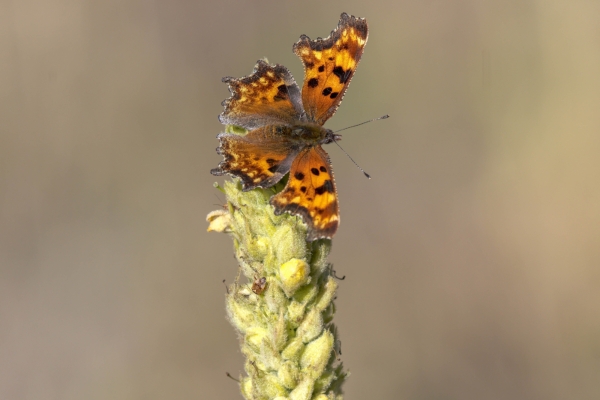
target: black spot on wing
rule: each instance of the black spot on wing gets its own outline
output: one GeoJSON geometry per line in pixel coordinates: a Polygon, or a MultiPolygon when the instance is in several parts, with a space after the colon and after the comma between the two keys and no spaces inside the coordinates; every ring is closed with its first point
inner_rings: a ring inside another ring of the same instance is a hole
{"type": "Polygon", "coordinates": [[[318,71],[320,72],[324,72],[325,68],[325,67],[326,66],[322,65],[318,67],[318,71]]]}
{"type": "Polygon", "coordinates": [[[327,96],[332,92],[332,88],[330,87],[328,87],[324,89],[322,93],[323,96],[327,96]]]}
{"type": "Polygon", "coordinates": [[[325,167],[326,166],[322,166],[319,168],[321,172],[326,172],[327,171],[325,167]]]}
{"type": "Polygon", "coordinates": [[[343,84],[347,82],[352,72],[351,68],[346,71],[344,71],[342,67],[338,66],[336,66],[333,70],[333,74],[336,75],[339,79],[341,84],[343,84]]]}
{"type": "Polygon", "coordinates": [[[325,193],[325,192],[330,193],[334,193],[334,190],[333,185],[331,180],[326,180],[323,185],[315,189],[315,193],[318,195],[321,195],[325,193]]]}
{"type": "Polygon", "coordinates": [[[331,99],[335,99],[338,95],[340,93],[336,92],[334,92],[329,96],[331,99]]]}
{"type": "Polygon", "coordinates": [[[319,176],[320,173],[318,169],[316,168],[311,168],[311,171],[313,175],[318,176],[319,176]]]}
{"type": "Polygon", "coordinates": [[[285,84],[283,84],[278,86],[278,92],[274,97],[274,101],[279,101],[287,99],[289,97],[287,88],[285,84]]]}
{"type": "Polygon", "coordinates": [[[316,78],[312,78],[308,81],[308,85],[310,88],[314,88],[318,86],[318,79],[316,78]]]}
{"type": "Polygon", "coordinates": [[[304,179],[304,174],[301,172],[296,172],[294,176],[297,180],[301,180],[300,181],[304,179]]]}

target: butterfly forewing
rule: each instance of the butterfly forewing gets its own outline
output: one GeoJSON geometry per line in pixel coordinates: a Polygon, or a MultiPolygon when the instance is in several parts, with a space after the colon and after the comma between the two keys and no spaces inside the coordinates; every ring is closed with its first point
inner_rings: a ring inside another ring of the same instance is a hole
{"type": "Polygon", "coordinates": [[[218,119],[224,124],[241,126],[247,129],[253,129],[270,124],[282,124],[291,126],[303,115],[299,88],[288,70],[280,65],[271,66],[263,60],[259,60],[250,76],[238,79],[228,77],[223,79],[229,86],[231,97],[223,102],[225,109],[218,119]]]}
{"type": "Polygon", "coordinates": [[[322,124],[334,114],[340,103],[354,73],[361,56],[368,37],[368,28],[365,20],[343,13],[337,27],[328,38],[312,40],[303,34],[300,39],[293,47],[294,52],[299,56],[304,64],[305,72],[305,78],[302,90],[302,100],[306,114],[309,120],[322,124]]]}

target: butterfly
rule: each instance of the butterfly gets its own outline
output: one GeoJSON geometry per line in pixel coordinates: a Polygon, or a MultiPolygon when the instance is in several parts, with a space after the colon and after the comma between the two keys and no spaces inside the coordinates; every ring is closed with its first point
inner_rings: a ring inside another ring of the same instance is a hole
{"type": "Polygon", "coordinates": [[[262,59],[258,61],[251,75],[238,79],[230,77],[223,78],[223,82],[228,83],[231,96],[223,102],[224,110],[219,117],[222,124],[243,127],[248,134],[222,133],[217,136],[220,142],[217,152],[224,157],[217,168],[210,170],[216,176],[227,174],[240,178],[244,191],[273,186],[289,173],[289,178],[284,189],[269,200],[277,216],[285,212],[301,217],[307,226],[307,240],[311,241],[323,238],[331,239],[339,225],[339,208],[333,173],[328,155],[321,146],[340,139],[340,135],[322,126],[335,113],[355,72],[368,37],[367,20],[342,13],[337,27],[327,38],[312,40],[304,34],[293,46],[293,51],[303,61],[305,77],[301,92],[288,69],[279,64],[271,65],[262,59]]]}

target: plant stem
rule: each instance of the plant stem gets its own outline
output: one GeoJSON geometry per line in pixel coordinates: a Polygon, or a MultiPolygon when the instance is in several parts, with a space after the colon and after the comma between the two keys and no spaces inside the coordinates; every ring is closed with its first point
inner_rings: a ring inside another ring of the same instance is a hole
{"type": "Polygon", "coordinates": [[[339,342],[336,329],[332,322],[335,310],[334,301],[337,284],[331,273],[331,266],[326,259],[331,247],[331,241],[326,239],[306,242],[306,227],[300,218],[286,214],[275,216],[269,198],[283,188],[282,182],[269,189],[259,189],[243,192],[239,180],[225,181],[223,190],[227,198],[227,210],[212,211],[208,216],[209,231],[230,233],[234,243],[234,253],[239,265],[239,272],[235,282],[229,286],[226,302],[228,318],[239,334],[242,353],[246,356],[245,369],[247,376],[240,376],[240,391],[247,400],[275,399],[280,400],[342,400],[341,385],[348,376],[339,360],[339,342]],[[241,274],[246,278],[241,282],[241,274]]]}

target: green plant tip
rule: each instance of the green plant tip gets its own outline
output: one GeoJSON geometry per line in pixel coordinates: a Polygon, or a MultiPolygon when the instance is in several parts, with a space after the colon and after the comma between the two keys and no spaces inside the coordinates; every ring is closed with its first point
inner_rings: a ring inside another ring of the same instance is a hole
{"type": "MultiPolygon", "coordinates": [[[[267,189],[259,189],[243,192],[238,180],[227,180],[222,187],[214,185],[227,196],[227,208],[214,211],[207,216],[208,231],[226,233],[233,237],[234,253],[239,266],[238,278],[227,288],[226,305],[228,319],[239,334],[242,353],[246,356],[245,368],[246,376],[240,377],[240,391],[247,400],[342,400],[341,387],[347,376],[340,361],[336,356],[337,331],[332,322],[335,309],[333,302],[337,285],[330,275],[331,265],[326,261],[332,244],[330,240],[306,241],[306,227],[300,218],[286,214],[276,216],[268,200],[282,185],[267,189]]],[[[232,132],[243,134],[237,127],[227,127],[232,132]]]]}

